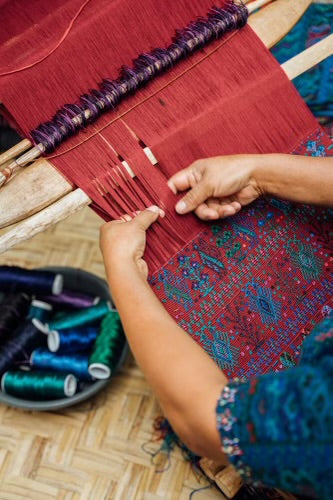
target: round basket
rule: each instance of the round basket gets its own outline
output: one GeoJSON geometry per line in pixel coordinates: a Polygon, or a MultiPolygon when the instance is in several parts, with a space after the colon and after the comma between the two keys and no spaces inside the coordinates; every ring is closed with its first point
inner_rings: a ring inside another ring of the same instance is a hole
{"type": "MultiPolygon", "coordinates": [[[[93,382],[84,384],[81,391],[70,397],[55,400],[41,401],[21,399],[7,394],[0,390],[0,402],[7,404],[7,405],[25,409],[41,411],[49,411],[60,410],[84,401],[93,396],[106,387],[108,383],[112,380],[112,375],[111,378],[106,380],[100,380],[93,382]]],[[[64,277],[64,287],[71,290],[85,293],[97,296],[112,302],[107,283],[100,278],[90,273],[77,268],[61,267],[52,267],[43,267],[42,270],[48,270],[61,273],[64,277]]],[[[119,358],[116,369],[113,374],[116,373],[124,361],[128,352],[128,345],[126,342],[119,358]]]]}

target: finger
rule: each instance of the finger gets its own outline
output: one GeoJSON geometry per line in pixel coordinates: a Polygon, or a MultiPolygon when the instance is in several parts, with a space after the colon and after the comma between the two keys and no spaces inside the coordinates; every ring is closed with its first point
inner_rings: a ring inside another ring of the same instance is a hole
{"type": "Polygon", "coordinates": [[[175,174],[168,180],[167,184],[174,194],[177,194],[178,191],[183,191],[192,187],[201,180],[202,176],[201,172],[197,165],[197,161],[188,167],[179,171],[175,174]]]}
{"type": "Polygon", "coordinates": [[[196,214],[200,219],[205,220],[215,220],[219,218],[219,216],[218,209],[209,205],[205,203],[199,205],[195,211],[196,214]]]}
{"type": "Polygon", "coordinates": [[[122,214],[120,218],[122,222],[123,221],[128,222],[132,220],[132,217],[130,215],[126,214],[122,214]]]}
{"type": "Polygon", "coordinates": [[[141,212],[133,219],[133,223],[140,225],[141,229],[147,230],[153,222],[154,222],[160,217],[158,216],[164,217],[165,213],[159,207],[155,206],[152,206],[141,212]]]}
{"type": "Polygon", "coordinates": [[[220,206],[218,211],[220,219],[221,218],[227,217],[230,216],[235,215],[239,209],[237,211],[235,207],[232,203],[228,204],[225,204],[220,206]]]}
{"type": "Polygon", "coordinates": [[[206,201],[210,194],[209,186],[207,182],[202,181],[197,184],[177,203],[175,208],[177,213],[181,214],[185,214],[193,210],[197,209],[199,205],[206,201]]]}

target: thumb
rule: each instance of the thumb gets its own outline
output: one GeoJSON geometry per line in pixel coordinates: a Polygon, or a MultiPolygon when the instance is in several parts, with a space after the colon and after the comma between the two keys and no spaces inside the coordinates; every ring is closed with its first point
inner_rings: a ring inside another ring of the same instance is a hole
{"type": "Polygon", "coordinates": [[[207,183],[201,181],[188,191],[186,195],[176,204],[175,209],[177,213],[181,214],[185,214],[196,209],[200,204],[207,200],[210,195],[207,183]]]}
{"type": "Polygon", "coordinates": [[[151,206],[138,214],[132,221],[133,222],[139,224],[140,228],[144,230],[147,230],[150,226],[151,224],[157,220],[159,216],[164,217],[164,212],[159,207],[155,206],[151,206]]]}

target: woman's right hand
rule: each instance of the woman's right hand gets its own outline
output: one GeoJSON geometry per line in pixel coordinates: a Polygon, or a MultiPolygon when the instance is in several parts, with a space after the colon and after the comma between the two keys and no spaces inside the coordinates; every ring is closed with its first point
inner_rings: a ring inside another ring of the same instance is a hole
{"type": "Polygon", "coordinates": [[[169,179],[168,185],[175,194],[181,191],[189,190],[175,207],[179,215],[194,211],[198,217],[204,220],[212,220],[234,215],[244,206],[250,203],[260,196],[263,192],[254,176],[255,166],[259,155],[238,155],[234,156],[222,156],[198,160],[193,163],[188,167],[178,172],[169,179]]]}

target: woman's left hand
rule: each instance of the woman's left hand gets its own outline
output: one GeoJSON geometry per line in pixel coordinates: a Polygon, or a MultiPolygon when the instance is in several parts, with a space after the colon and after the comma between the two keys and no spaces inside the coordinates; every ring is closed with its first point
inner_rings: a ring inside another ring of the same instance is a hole
{"type": "Polygon", "coordinates": [[[100,232],[100,247],[102,252],[106,267],[115,266],[134,264],[138,271],[147,279],[148,275],[148,267],[143,258],[146,244],[146,232],[150,225],[157,220],[159,216],[164,217],[165,213],[156,206],[152,206],[139,213],[133,219],[128,215],[124,215],[122,220],[113,221],[103,225],[100,232]]]}

